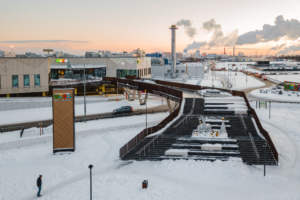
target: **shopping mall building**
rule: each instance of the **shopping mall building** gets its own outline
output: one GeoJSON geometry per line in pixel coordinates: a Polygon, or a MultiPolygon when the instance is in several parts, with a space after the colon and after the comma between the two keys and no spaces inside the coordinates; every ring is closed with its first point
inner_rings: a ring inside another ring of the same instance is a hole
{"type": "MultiPolygon", "coordinates": [[[[47,96],[55,86],[61,86],[64,84],[69,85],[71,82],[75,88],[77,83],[84,81],[84,71],[86,76],[85,79],[91,82],[101,80],[101,77],[107,76],[112,77],[125,77],[125,75],[135,75],[138,77],[146,77],[151,75],[151,58],[147,57],[142,57],[132,58],[128,57],[124,58],[88,58],[84,57],[66,58],[26,58],[7,57],[3,58],[0,58],[0,97],[23,96],[47,96]]],[[[91,85],[88,91],[98,93],[100,88],[98,84],[95,88],[91,85]]],[[[111,88],[116,87],[107,85],[106,88],[111,88]]]]}

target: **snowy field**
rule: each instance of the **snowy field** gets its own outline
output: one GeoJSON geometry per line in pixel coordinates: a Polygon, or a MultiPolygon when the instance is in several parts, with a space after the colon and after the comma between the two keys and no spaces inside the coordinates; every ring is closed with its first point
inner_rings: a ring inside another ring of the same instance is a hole
{"type": "MultiPolygon", "coordinates": [[[[52,107],[48,107],[44,108],[26,109],[16,110],[4,111],[0,111],[0,125],[12,124],[29,122],[36,121],[48,120],[52,119],[52,107]]],[[[132,106],[133,110],[141,109],[145,109],[145,106],[141,106],[138,100],[133,101],[121,100],[123,101],[114,102],[116,101],[97,103],[87,104],[86,109],[87,115],[99,114],[104,113],[112,113],[113,110],[122,106],[126,106],[128,105],[132,106]]],[[[148,109],[162,105],[161,100],[147,100],[147,107],[148,109]]],[[[81,105],[75,105],[75,116],[84,116],[84,104],[81,105]]],[[[163,101],[163,104],[166,105],[166,101],[163,101]]]]}
{"type": "MultiPolygon", "coordinates": [[[[300,75],[267,75],[268,78],[271,78],[277,80],[281,82],[287,81],[296,82],[300,83],[300,75]]],[[[296,73],[298,73],[297,71],[296,73]]]]}
{"type": "Polygon", "coordinates": [[[256,90],[251,91],[250,95],[259,98],[269,100],[279,101],[290,102],[300,102],[300,96],[299,97],[296,95],[300,95],[300,93],[300,92],[295,92],[293,95],[292,92],[283,91],[283,94],[281,95],[275,93],[271,93],[269,89],[268,92],[269,93],[260,93],[260,89],[256,89],[256,90]],[[290,97],[289,95],[290,93],[290,97]]]}
{"type": "MultiPolygon", "coordinates": [[[[300,149],[300,136],[296,131],[300,126],[299,115],[300,104],[274,104],[272,106],[272,117],[269,121],[269,110],[265,109],[256,110],[264,126],[271,135],[277,149],[280,153],[280,161],[279,166],[267,166],[267,177],[263,177],[263,166],[249,166],[239,162],[225,162],[187,161],[183,160],[154,162],[144,161],[123,162],[118,159],[119,148],[142,130],[144,126],[128,128],[122,128],[122,130],[105,131],[91,131],[77,135],[75,154],[52,155],[52,140],[38,143],[34,141],[25,145],[15,145],[8,148],[0,148],[0,200],[7,200],[14,199],[29,200],[36,199],[37,188],[36,181],[39,174],[43,175],[42,199],[48,200],[89,199],[89,172],[88,165],[93,164],[93,199],[126,199],[130,200],[171,199],[179,200],[186,199],[222,199],[239,200],[243,199],[268,200],[300,200],[299,184],[300,176],[300,161],[299,157],[300,149]],[[147,190],[142,190],[142,180],[149,180],[149,186],[147,190]]],[[[254,108],[255,103],[251,103],[254,108]]]]}
{"type": "Polygon", "coordinates": [[[246,77],[246,74],[239,72],[229,72],[229,74],[227,70],[227,72],[218,72],[218,74],[222,75],[226,74],[224,75],[230,78],[229,79],[232,85],[232,89],[239,89],[252,88],[265,86],[265,82],[264,84],[263,81],[257,80],[256,78],[249,76],[246,77]]]}

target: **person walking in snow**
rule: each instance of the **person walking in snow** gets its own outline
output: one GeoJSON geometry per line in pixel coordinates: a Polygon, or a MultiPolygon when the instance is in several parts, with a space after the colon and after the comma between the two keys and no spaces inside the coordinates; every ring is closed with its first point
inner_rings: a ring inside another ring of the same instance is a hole
{"type": "Polygon", "coordinates": [[[42,186],[42,179],[41,181],[42,176],[41,174],[37,180],[37,186],[39,190],[38,191],[37,196],[39,197],[43,195],[40,195],[41,190],[42,186]]]}

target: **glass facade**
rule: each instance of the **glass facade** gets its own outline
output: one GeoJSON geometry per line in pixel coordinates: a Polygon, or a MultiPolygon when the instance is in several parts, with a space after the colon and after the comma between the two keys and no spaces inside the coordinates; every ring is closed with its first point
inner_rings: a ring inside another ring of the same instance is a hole
{"type": "Polygon", "coordinates": [[[117,77],[120,78],[125,78],[125,75],[136,75],[138,78],[138,70],[127,70],[119,69],[121,70],[117,70],[117,77]]]}
{"type": "Polygon", "coordinates": [[[40,86],[40,74],[35,74],[35,86],[40,86]]]}
{"type": "MultiPolygon", "coordinates": [[[[65,69],[58,70],[52,69],[51,72],[51,79],[64,79],[62,78],[69,79],[75,79],[80,80],[84,78],[84,70],[82,69],[69,69],[63,70],[65,69]]],[[[95,77],[105,77],[106,75],[106,68],[99,68],[95,69],[85,69],[86,79],[92,79],[95,77]]]]}
{"type": "Polygon", "coordinates": [[[24,87],[29,87],[29,75],[24,75],[24,87]]]}
{"type": "Polygon", "coordinates": [[[18,75],[12,75],[12,86],[15,87],[19,87],[18,82],[18,75]]]}

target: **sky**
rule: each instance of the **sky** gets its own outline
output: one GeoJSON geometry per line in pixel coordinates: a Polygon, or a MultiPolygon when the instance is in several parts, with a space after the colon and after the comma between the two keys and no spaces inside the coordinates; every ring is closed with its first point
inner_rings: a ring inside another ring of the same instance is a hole
{"type": "MultiPolygon", "coordinates": [[[[253,0],[249,1],[231,0],[212,0],[208,1],[196,0],[153,0],[149,1],[127,0],[53,0],[49,1],[41,0],[0,0],[0,15],[1,19],[0,44],[0,50],[12,51],[10,46],[14,46],[13,50],[17,53],[31,52],[42,53],[42,49],[48,48],[75,54],[83,54],[87,51],[107,50],[115,52],[127,51],[131,52],[135,49],[140,48],[148,53],[155,52],[171,52],[171,35],[170,26],[177,23],[181,20],[189,21],[190,27],[195,33],[192,37],[186,33],[185,25],[178,25],[176,41],[176,49],[178,53],[194,42],[205,42],[209,45],[199,47],[201,52],[221,54],[226,46],[227,55],[232,51],[232,45],[227,36],[234,33],[236,40],[245,33],[263,29],[264,24],[273,25],[278,16],[282,16],[284,21],[293,19],[297,20],[295,25],[290,23],[292,27],[297,27],[300,16],[299,12],[300,0],[253,0]],[[203,23],[214,22],[216,29],[204,28],[203,23]],[[221,30],[223,37],[214,39],[214,34],[218,35],[221,30]],[[212,44],[217,40],[219,44],[212,44]]],[[[268,54],[273,54],[282,50],[288,51],[286,47],[293,46],[293,54],[300,46],[299,38],[300,34],[294,33],[293,37],[284,32],[279,38],[275,36],[275,41],[266,36],[262,36],[259,31],[255,37],[263,41],[252,44],[236,45],[236,53],[241,52],[248,54],[266,54],[270,48],[286,44],[281,49],[271,50],[268,54]]],[[[245,37],[251,34],[243,36],[244,41],[248,41],[245,37]]],[[[190,49],[191,53],[197,49],[190,49]]]]}

